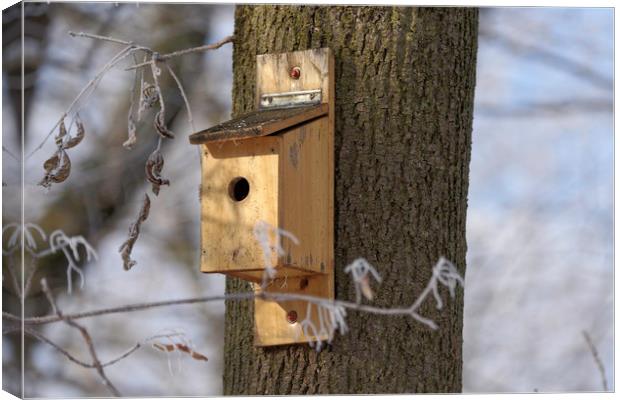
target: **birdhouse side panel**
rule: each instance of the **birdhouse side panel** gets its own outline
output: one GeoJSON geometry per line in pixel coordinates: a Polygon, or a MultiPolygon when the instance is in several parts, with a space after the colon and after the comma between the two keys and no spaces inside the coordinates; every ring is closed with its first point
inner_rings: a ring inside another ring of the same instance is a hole
{"type": "MultiPolygon", "coordinates": [[[[240,142],[214,142],[203,146],[202,163],[201,207],[201,272],[261,271],[265,264],[263,249],[256,239],[254,233],[254,228],[258,222],[263,221],[273,226],[278,226],[278,163],[279,137],[271,137],[244,140],[240,142]]],[[[270,257],[272,266],[277,264],[277,255],[272,250],[270,257]]]]}
{"type": "Polygon", "coordinates": [[[282,259],[287,266],[320,273],[327,273],[333,266],[333,142],[330,134],[328,117],[323,117],[289,130],[282,134],[282,145],[280,162],[279,213],[280,226],[296,235],[299,240],[298,246],[288,239],[283,240],[283,247],[286,254],[282,259]]]}

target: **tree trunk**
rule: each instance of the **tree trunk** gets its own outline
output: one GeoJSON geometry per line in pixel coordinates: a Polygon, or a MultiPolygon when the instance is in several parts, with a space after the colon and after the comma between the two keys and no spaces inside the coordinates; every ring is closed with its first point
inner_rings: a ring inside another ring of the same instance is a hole
{"type": "MultiPolygon", "coordinates": [[[[235,114],[254,109],[255,55],[327,47],[334,51],[336,78],[335,195],[335,233],[336,298],[355,299],[355,290],[343,268],[357,257],[366,257],[383,276],[374,304],[384,307],[412,305],[431,277],[433,266],[441,255],[455,263],[464,275],[466,247],[465,230],[477,43],[478,10],[474,9],[444,8],[425,9],[411,8],[283,6],[237,6],[235,24],[233,108],[235,114]]],[[[461,392],[462,381],[463,292],[459,289],[455,298],[438,311],[430,298],[419,311],[439,324],[436,332],[412,319],[350,312],[347,318],[350,332],[336,340],[319,354],[306,345],[259,348],[252,346],[253,303],[249,302],[226,302],[224,394],[271,394],[461,392]]],[[[230,277],[227,281],[227,292],[249,290],[249,284],[230,277]]],[[[447,290],[441,290],[442,298],[448,299],[447,290]]]]}

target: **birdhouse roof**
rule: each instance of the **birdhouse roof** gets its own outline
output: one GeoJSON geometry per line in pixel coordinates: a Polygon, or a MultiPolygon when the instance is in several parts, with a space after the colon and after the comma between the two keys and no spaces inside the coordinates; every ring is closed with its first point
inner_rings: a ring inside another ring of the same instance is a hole
{"type": "Polygon", "coordinates": [[[189,138],[191,144],[202,144],[211,142],[222,141],[239,140],[270,135],[291,127],[328,114],[328,106],[326,102],[318,105],[273,109],[264,109],[247,113],[236,118],[225,122],[205,130],[194,133],[189,138]]]}

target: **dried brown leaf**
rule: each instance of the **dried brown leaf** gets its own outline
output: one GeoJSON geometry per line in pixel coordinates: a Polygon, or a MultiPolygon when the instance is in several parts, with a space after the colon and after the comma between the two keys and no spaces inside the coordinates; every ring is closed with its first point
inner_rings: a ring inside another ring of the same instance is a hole
{"type": "Polygon", "coordinates": [[[78,119],[76,121],[77,131],[77,135],[74,137],[72,137],[64,143],[63,148],[64,149],[69,149],[74,147],[78,145],[83,139],[85,135],[85,131],[83,123],[78,119]]]}
{"type": "Polygon", "coordinates": [[[164,163],[164,159],[159,149],[155,149],[149,156],[145,165],[145,170],[146,176],[148,181],[152,183],[152,190],[155,195],[158,195],[160,190],[160,186],[165,185],[169,185],[170,181],[161,177],[161,172],[163,169],[164,163]]]}
{"type": "Polygon", "coordinates": [[[151,107],[157,103],[159,99],[159,95],[155,86],[151,84],[146,84],[142,90],[141,106],[144,110],[151,107]]]}
{"type": "Polygon", "coordinates": [[[374,297],[374,294],[372,290],[370,285],[370,281],[368,275],[366,275],[360,279],[359,284],[361,288],[362,293],[367,300],[372,301],[374,297]]]}
{"type": "Polygon", "coordinates": [[[156,114],[154,121],[154,125],[159,135],[163,137],[163,138],[172,139],[175,137],[174,133],[168,129],[165,123],[165,119],[163,113],[162,115],[161,110],[156,114]]]}
{"type": "Polygon", "coordinates": [[[66,180],[70,174],[71,168],[71,162],[66,152],[60,149],[60,157],[61,163],[59,167],[55,170],[51,176],[51,180],[56,183],[60,183],[66,180]]]}
{"type": "Polygon", "coordinates": [[[136,261],[131,259],[131,254],[133,247],[139,236],[141,223],[145,221],[148,217],[150,209],[150,199],[146,193],[138,216],[135,222],[131,224],[129,231],[127,240],[120,246],[119,251],[121,254],[123,261],[125,270],[130,270],[136,263],[136,261]]]}
{"type": "Polygon", "coordinates": [[[45,171],[49,173],[50,172],[58,167],[60,159],[59,152],[57,151],[53,156],[44,162],[44,167],[45,171]]]}
{"type": "Polygon", "coordinates": [[[187,353],[191,353],[192,352],[190,348],[186,345],[184,344],[178,343],[177,342],[176,347],[179,351],[187,353]]]}
{"type": "Polygon", "coordinates": [[[124,147],[131,150],[133,146],[137,141],[136,128],[135,124],[132,118],[130,118],[128,122],[128,138],[123,144],[124,147]]]}
{"type": "Polygon", "coordinates": [[[55,138],[56,145],[60,147],[62,144],[63,139],[67,132],[64,121],[64,116],[63,118],[59,124],[59,131],[55,138]]]}
{"type": "Polygon", "coordinates": [[[71,162],[67,154],[64,150],[60,149],[49,159],[44,162],[44,168],[46,172],[45,176],[39,184],[44,187],[49,188],[52,183],[60,183],[66,180],[70,174],[71,168],[71,162]]]}
{"type": "Polygon", "coordinates": [[[185,344],[181,343],[170,344],[166,344],[158,342],[153,343],[153,347],[158,350],[164,352],[171,352],[175,350],[175,349],[179,351],[187,354],[191,357],[196,360],[203,361],[208,361],[208,358],[204,355],[195,351],[185,344]]]}
{"type": "Polygon", "coordinates": [[[204,355],[200,353],[194,352],[192,352],[191,355],[191,357],[197,360],[202,361],[208,361],[208,358],[204,355]]]}
{"type": "Polygon", "coordinates": [[[175,348],[175,346],[171,344],[165,344],[156,342],[152,344],[155,349],[165,352],[172,352],[175,348]]]}

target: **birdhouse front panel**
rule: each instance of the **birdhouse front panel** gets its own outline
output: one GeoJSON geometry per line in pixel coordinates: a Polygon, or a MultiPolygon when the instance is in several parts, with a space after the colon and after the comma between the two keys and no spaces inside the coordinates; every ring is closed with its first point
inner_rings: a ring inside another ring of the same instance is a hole
{"type": "MultiPolygon", "coordinates": [[[[201,272],[237,273],[238,276],[259,280],[265,263],[264,253],[253,232],[255,225],[258,221],[263,221],[274,226],[278,226],[278,186],[279,152],[281,137],[266,137],[246,140],[242,142],[215,142],[204,145],[202,166],[201,205],[202,218],[201,229],[202,252],[201,257],[201,272]]],[[[272,266],[278,262],[274,251],[271,257],[272,266]]]]}

